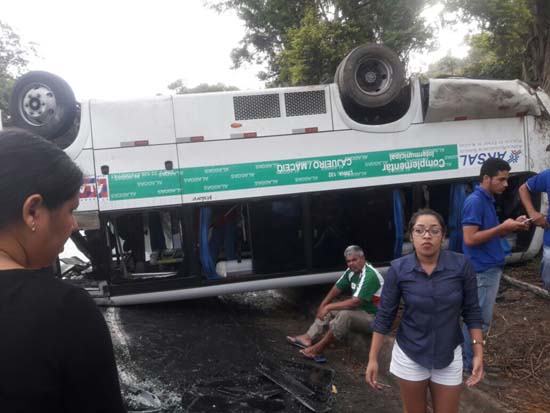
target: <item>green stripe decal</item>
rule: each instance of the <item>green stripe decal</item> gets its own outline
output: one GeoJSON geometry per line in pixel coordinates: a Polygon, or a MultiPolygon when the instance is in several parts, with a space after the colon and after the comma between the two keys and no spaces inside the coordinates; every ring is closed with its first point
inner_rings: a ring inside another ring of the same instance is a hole
{"type": "Polygon", "coordinates": [[[458,169],[457,145],[444,145],[421,148],[415,148],[386,151],[273,161],[194,167],[171,171],[161,170],[112,174],[108,174],[109,188],[110,201],[168,196],[184,194],[193,194],[313,183],[438,171],[458,169]]]}
{"type": "Polygon", "coordinates": [[[416,148],[332,156],[252,163],[185,168],[181,170],[182,174],[183,194],[191,194],[290,185],[396,175],[458,169],[457,145],[445,145],[422,148],[416,148]]]}
{"type": "Polygon", "coordinates": [[[148,171],[112,174],[108,174],[109,196],[111,201],[145,198],[168,196],[181,194],[181,188],[179,172],[176,170],[166,171],[168,170],[156,170],[152,171],[148,171]]]}

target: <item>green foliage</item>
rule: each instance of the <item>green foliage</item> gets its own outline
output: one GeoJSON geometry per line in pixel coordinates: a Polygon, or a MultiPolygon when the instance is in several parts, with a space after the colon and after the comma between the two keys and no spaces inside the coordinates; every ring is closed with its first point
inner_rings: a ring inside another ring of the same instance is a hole
{"type": "Polygon", "coordinates": [[[455,76],[465,76],[464,71],[465,62],[463,59],[457,58],[449,55],[444,57],[438,61],[429,65],[428,71],[424,74],[428,78],[433,78],[455,76]]]}
{"type": "Polygon", "coordinates": [[[527,50],[527,44],[530,37],[535,18],[533,0],[445,0],[447,11],[458,13],[459,18],[464,22],[478,21],[482,32],[472,36],[467,40],[472,49],[465,63],[464,75],[471,77],[498,79],[507,79],[522,78],[526,80],[535,80],[529,73],[530,57],[527,50]]]}
{"type": "Polygon", "coordinates": [[[219,0],[210,4],[219,11],[234,10],[245,23],[246,31],[239,47],[233,50],[232,57],[235,68],[246,62],[265,63],[268,70],[260,74],[260,78],[269,82],[273,86],[282,86],[316,84],[328,81],[332,78],[339,62],[354,47],[367,42],[384,43],[396,51],[405,61],[412,50],[420,50],[430,45],[432,30],[419,15],[425,0],[380,0],[376,1],[362,0],[219,0]]]}
{"type": "Polygon", "coordinates": [[[271,70],[277,70],[278,74],[273,81],[273,85],[300,85],[325,83],[331,80],[334,72],[342,57],[354,47],[352,39],[356,37],[355,28],[343,26],[335,22],[321,20],[316,17],[314,9],[310,9],[306,13],[299,27],[289,29],[287,33],[289,39],[287,47],[274,57],[271,70]]]}
{"type": "Polygon", "coordinates": [[[468,42],[471,47],[469,55],[465,60],[464,76],[487,79],[515,79],[522,78],[522,70],[523,56],[526,51],[517,44],[515,48],[511,45],[509,49],[505,51],[500,51],[494,45],[498,42],[492,33],[485,32],[471,36],[468,42]]]}
{"type": "Polygon", "coordinates": [[[28,55],[35,54],[34,45],[23,45],[21,40],[18,34],[14,32],[10,26],[0,21],[0,109],[2,112],[2,118],[3,122],[9,121],[8,106],[9,98],[16,76],[20,75],[25,70],[28,63],[28,55]]]}
{"type": "Polygon", "coordinates": [[[167,86],[169,90],[173,90],[175,94],[183,94],[204,93],[226,91],[232,91],[239,90],[237,87],[220,83],[212,84],[202,83],[194,87],[190,88],[185,86],[182,79],[178,79],[167,86]]]}

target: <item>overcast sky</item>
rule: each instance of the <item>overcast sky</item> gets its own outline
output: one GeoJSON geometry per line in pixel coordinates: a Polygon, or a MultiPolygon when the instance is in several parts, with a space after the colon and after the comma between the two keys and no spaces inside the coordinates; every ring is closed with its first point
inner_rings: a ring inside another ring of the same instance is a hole
{"type": "MultiPolygon", "coordinates": [[[[260,68],[252,67],[231,70],[230,50],[237,46],[244,33],[243,23],[233,13],[219,14],[205,7],[202,0],[96,0],[92,1],[74,0],[43,0],[3,1],[0,19],[11,26],[26,41],[35,42],[40,56],[31,62],[30,69],[52,71],[68,81],[79,100],[90,98],[132,98],[168,92],[166,85],[181,77],[189,88],[201,83],[223,82],[244,89],[258,89],[264,87],[255,75],[260,68]]],[[[439,34],[440,49],[431,53],[418,54],[411,59],[410,71],[424,70],[427,65],[451,51],[454,56],[463,57],[467,51],[462,42],[465,28],[458,31],[444,30],[439,34]]],[[[428,18],[435,23],[438,8],[427,11],[428,18]]]]}

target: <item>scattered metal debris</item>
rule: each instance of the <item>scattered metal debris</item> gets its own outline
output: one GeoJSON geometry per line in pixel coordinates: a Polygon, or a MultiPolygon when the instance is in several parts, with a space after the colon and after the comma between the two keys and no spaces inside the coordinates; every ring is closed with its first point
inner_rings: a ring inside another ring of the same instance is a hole
{"type": "Polygon", "coordinates": [[[196,413],[215,411],[233,413],[271,412],[286,411],[286,405],[282,391],[279,387],[257,375],[250,375],[246,376],[237,375],[208,382],[204,381],[195,384],[182,395],[182,406],[184,411],[196,413]]]}
{"type": "Polygon", "coordinates": [[[259,372],[288,392],[297,400],[310,410],[316,412],[326,412],[330,410],[333,393],[333,386],[334,370],[327,368],[323,368],[313,365],[288,361],[282,361],[275,363],[265,359],[258,368],[259,372]]]}
{"type": "Polygon", "coordinates": [[[333,394],[333,386],[334,370],[309,364],[286,361],[279,361],[263,360],[257,369],[259,374],[251,374],[245,375],[239,374],[211,381],[202,381],[191,386],[182,396],[182,406],[185,411],[191,413],[212,412],[216,411],[232,413],[247,413],[289,411],[305,411],[301,405],[314,412],[326,412],[330,410],[333,394]]]}
{"type": "Polygon", "coordinates": [[[158,397],[151,393],[133,386],[121,383],[121,389],[125,404],[128,413],[151,413],[160,412],[162,408],[162,404],[158,397]]]}

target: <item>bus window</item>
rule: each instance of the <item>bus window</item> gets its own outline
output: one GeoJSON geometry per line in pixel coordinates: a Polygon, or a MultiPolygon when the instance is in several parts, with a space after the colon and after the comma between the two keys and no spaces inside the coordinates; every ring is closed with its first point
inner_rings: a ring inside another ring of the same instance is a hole
{"type": "Polygon", "coordinates": [[[258,201],[249,203],[251,236],[253,257],[253,271],[258,274],[270,274],[284,272],[303,271],[305,267],[305,253],[303,237],[303,212],[299,196],[258,201]]]}
{"type": "Polygon", "coordinates": [[[337,193],[321,193],[312,195],[311,200],[311,214],[313,233],[312,251],[313,261],[313,268],[317,270],[328,270],[341,269],[343,262],[343,258],[342,254],[345,248],[350,244],[353,222],[342,207],[349,197],[349,195],[339,192],[337,193]]]}
{"type": "Polygon", "coordinates": [[[146,212],[126,213],[109,218],[106,226],[107,234],[111,248],[111,266],[116,275],[115,280],[163,277],[174,275],[183,276],[188,275],[189,269],[184,266],[185,260],[185,243],[183,217],[178,208],[168,210],[155,210],[146,212]]]}
{"type": "Polygon", "coordinates": [[[382,189],[371,189],[359,191],[353,191],[350,196],[348,201],[344,207],[349,218],[353,223],[350,244],[356,244],[362,246],[365,251],[367,260],[370,262],[380,264],[389,262],[394,258],[393,254],[395,243],[395,239],[393,209],[393,192],[391,188],[386,188],[382,189]]]}
{"type": "Polygon", "coordinates": [[[392,189],[387,189],[342,191],[333,193],[322,193],[313,195],[311,203],[313,234],[313,266],[317,269],[332,269],[342,267],[342,253],[347,245],[354,244],[362,246],[369,261],[375,263],[382,263],[390,261],[393,257],[395,242],[392,189]]]}
{"type": "Polygon", "coordinates": [[[246,204],[233,202],[211,206],[200,207],[198,212],[199,218],[199,251],[203,275],[208,279],[213,280],[218,278],[252,273],[250,245],[249,241],[246,204]]]}

